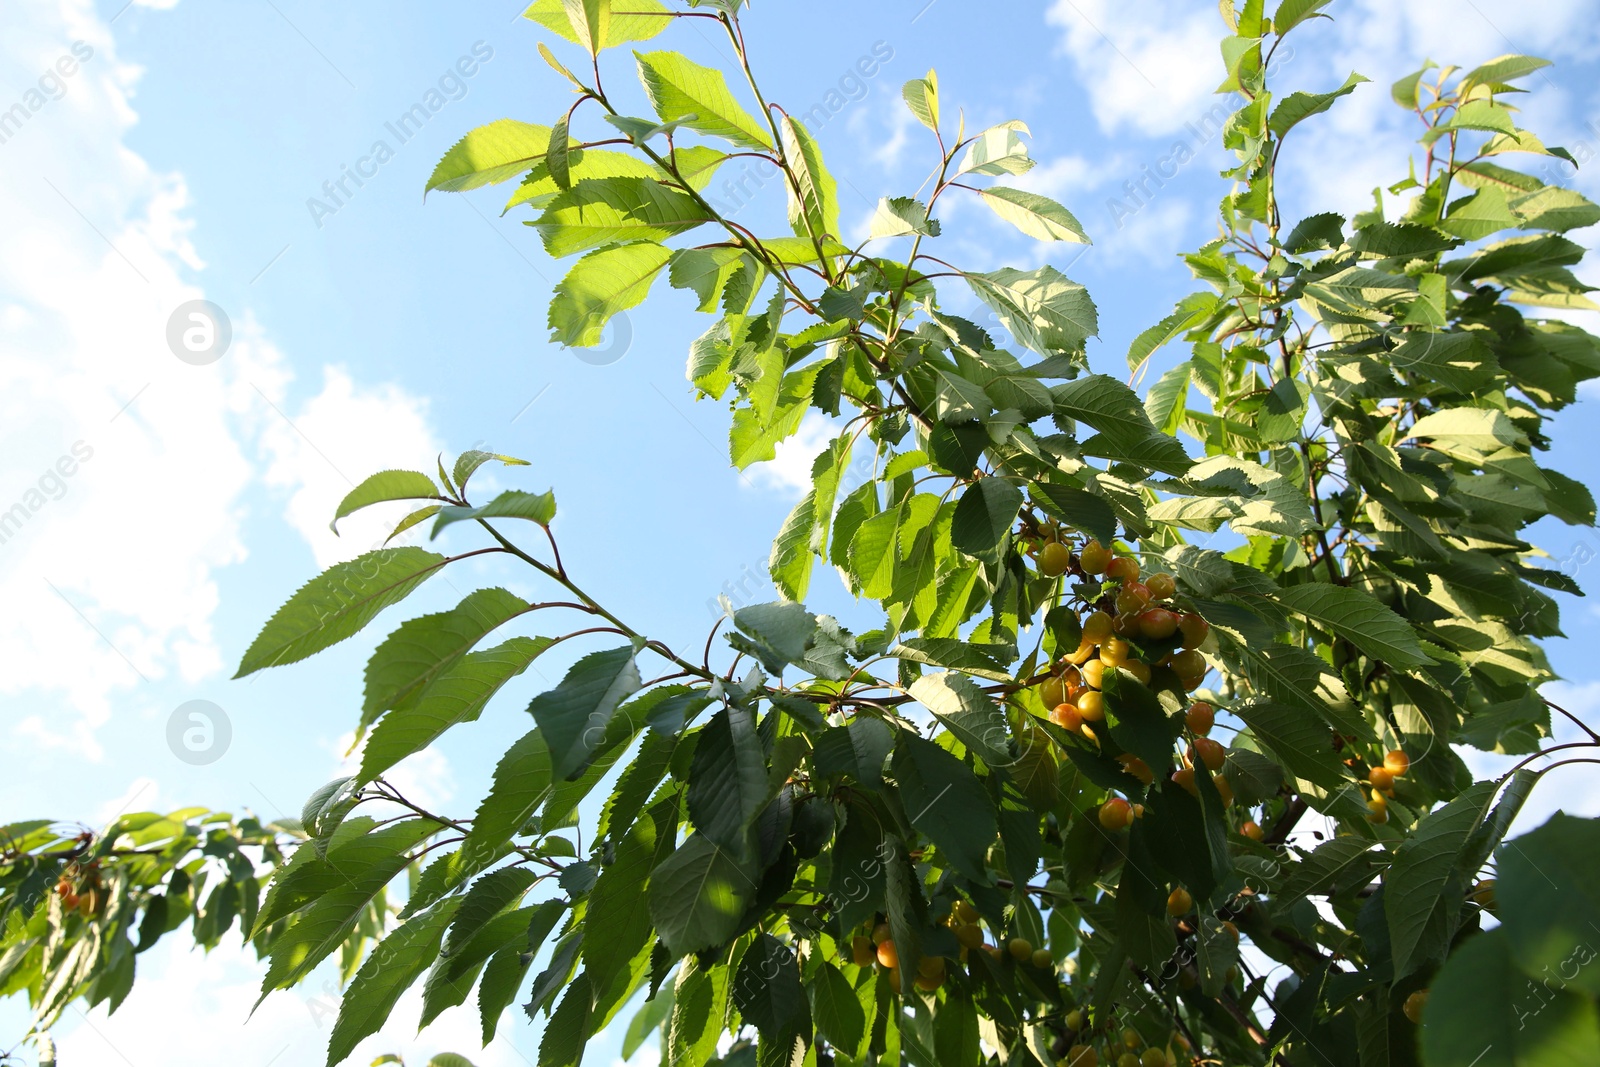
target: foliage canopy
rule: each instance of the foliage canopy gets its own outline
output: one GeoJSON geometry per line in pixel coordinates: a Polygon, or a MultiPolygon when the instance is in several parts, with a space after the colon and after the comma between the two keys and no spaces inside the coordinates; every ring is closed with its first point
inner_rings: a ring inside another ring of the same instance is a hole
{"type": "Polygon", "coordinates": [[[1090,240],[1067,207],[1004,182],[1032,167],[1020,121],[969,134],[942,104],[933,71],[902,90],[934,154],[925,196],[884,197],[861,246],[844,242],[835,182],[807,126],[761,94],[735,2],[539,0],[526,15],[578,50],[572,67],[540,47],[576,99],[549,127],[506,118],[466,134],[439,163],[427,188],[458,192],[521,178],[509,197],[553,257],[573,259],[549,307],[552,340],[583,347],[664,278],[714,322],[690,348],[687,377],[699,395],[730,404],[729,456],[739,468],[768,459],[814,410],[838,427],[772,546],[770,572],[784,600],[733,609],[699,653],[668,648],[588,596],[560,560],[552,491],[468,495],[480,467],[523,461],[476,450],[437,470],[375,473],[337,511],[413,501],[391,541],[430,532],[452,555],[402,542],[329,569],[287,600],[245,654],[238,674],[289,664],[348,638],[456,561],[487,555],[534,570],[564,598],[534,603],[495,587],[399,625],[371,655],[358,722],[365,741],[360,772],[314,793],[298,819],[266,824],[200,810],[125,816],[100,834],[39,820],[5,826],[0,864],[0,992],[30,997],[42,1062],[54,1062],[46,1031],[71,1001],[122,1003],[139,953],[182,926],[209,948],[237,922],[268,963],[261,995],[295,985],[335,953],[348,985],[327,1058],[340,1063],[420,981],[426,1022],[476,991],[486,1043],[513,1002],[544,1022],[540,1067],[576,1065],[589,1038],[634,1004],[624,1051],[658,1039],[665,1064],[1304,1064],[1450,1067],[1600,1063],[1596,822],[1561,816],[1504,847],[1505,832],[1540,777],[1600,740],[1553,746],[1542,639],[1560,635],[1555,592],[1580,593],[1523,535],[1542,516],[1592,526],[1596,505],[1585,486],[1541,464],[1551,417],[1600,371],[1600,341],[1543,309],[1591,309],[1568,231],[1600,221],[1597,205],[1509,165],[1516,152],[1564,156],[1518,125],[1508,95],[1544,62],[1510,55],[1468,71],[1427,66],[1391,89],[1421,123],[1421,157],[1367,212],[1282,218],[1277,169],[1298,128],[1360,86],[1281,94],[1267,83],[1272,54],[1290,31],[1313,34],[1327,0],[1223,2],[1230,167],[1217,238],[1184,257],[1199,285],[1128,351],[1131,382],[1169,345],[1188,354],[1144,392],[1088,368],[1084,345],[1100,329],[1091,295],[1052,267],[967,271],[932,254],[942,198],[970,195],[1040,242],[1090,240]],[[570,640],[585,648],[558,685],[530,702],[531,730],[505,752],[472,816],[425,811],[383,778],[395,764],[481,714],[537,657],[570,640]],[[764,237],[718,211],[704,192],[722,164],[752,154],[782,176],[792,234],[764,237]],[[882,617],[860,634],[803,605],[820,561],[882,617]],[[686,18],[717,23],[739,61],[726,71],[647,44],[686,18]],[[653,115],[620,114],[601,78],[627,44],[653,115]],[[1476,782],[1454,746],[1528,757],[1504,778],[1476,782]],[[955,286],[993,312],[1008,338],[943,309],[955,286]],[[585,798],[603,799],[590,832],[573,836],[585,798]],[[1291,836],[1313,812],[1331,833],[1291,836]]]}

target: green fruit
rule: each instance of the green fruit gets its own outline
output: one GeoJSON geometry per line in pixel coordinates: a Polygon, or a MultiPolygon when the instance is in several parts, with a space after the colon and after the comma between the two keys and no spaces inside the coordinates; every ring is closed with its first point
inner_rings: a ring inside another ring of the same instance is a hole
{"type": "Polygon", "coordinates": [[[1045,545],[1038,555],[1038,566],[1040,573],[1050,577],[1056,577],[1064,573],[1070,564],[1071,556],[1070,550],[1064,545],[1058,542],[1050,542],[1045,545]]]}

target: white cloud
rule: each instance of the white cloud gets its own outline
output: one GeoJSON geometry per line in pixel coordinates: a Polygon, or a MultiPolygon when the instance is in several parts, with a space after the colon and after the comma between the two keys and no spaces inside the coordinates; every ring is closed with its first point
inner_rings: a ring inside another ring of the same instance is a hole
{"type": "Polygon", "coordinates": [[[816,411],[807,411],[796,434],[777,445],[774,460],[752,465],[745,473],[756,486],[780,492],[797,500],[812,488],[811,470],[814,460],[838,434],[840,427],[816,411]]]}
{"type": "Polygon", "coordinates": [[[362,390],[342,367],[324,367],[324,389],[290,419],[276,418],[263,433],[263,443],[272,460],[265,473],[267,485],[292,491],[287,506],[288,519],[312,547],[319,568],[350,559],[378,545],[393,529],[397,519],[412,509],[404,503],[359,512],[341,521],[338,536],[331,531],[328,523],[342,497],[369,475],[384,469],[403,468],[432,473],[440,449],[427,422],[426,402],[390,385],[362,390]]]}
{"type": "Polygon", "coordinates": [[[1042,162],[1022,175],[1002,177],[1000,182],[1066,202],[1099,188],[1115,173],[1120,173],[1123,168],[1119,158],[1092,160],[1082,156],[1069,155],[1042,162]]]}
{"type": "Polygon", "coordinates": [[[1204,108],[1203,103],[1222,80],[1223,72],[1217,42],[1222,27],[1214,6],[1160,2],[1127,3],[1116,0],[1055,0],[1046,15],[1047,22],[1063,29],[1063,48],[1073,59],[1090,94],[1091,107],[1101,128],[1110,133],[1126,128],[1150,136],[1176,131],[1204,108]]]}
{"type": "Polygon", "coordinates": [[[282,411],[355,479],[384,459],[432,457],[424,406],[393,387],[362,388],[337,368],[326,371],[323,391],[301,408],[285,398],[294,372],[246,309],[232,308],[233,342],[220,361],[202,367],[181,361],[167,345],[169,319],[178,306],[206,295],[192,279],[202,267],[182,175],[156,173],[122,141],[137,118],[130,101],[138,70],[119,59],[109,29],[83,5],[65,0],[14,11],[0,47],[1,84],[31,86],[66,56],[78,63],[57,96],[21,97],[29,116],[1,143],[0,196],[9,222],[0,238],[0,416],[10,444],[0,464],[0,588],[9,608],[0,625],[7,663],[0,694],[53,693],[73,712],[24,716],[17,728],[35,744],[69,746],[98,759],[95,730],[109,718],[113,702],[137,706],[142,684],[175,677],[191,683],[223,668],[212,627],[218,605],[217,570],[244,560],[245,496],[259,481],[256,451],[263,446],[271,458],[269,481],[289,497],[289,517],[324,563],[379,536],[355,523],[348,544],[336,543],[325,528],[338,487],[314,449],[283,424],[282,411]]]}
{"type": "Polygon", "coordinates": [[[877,92],[868,98],[868,107],[857,108],[847,121],[847,127],[853,135],[872,144],[867,154],[885,170],[896,171],[914,146],[925,147],[933,161],[937,164],[933,139],[911,113],[898,92],[877,92]]]}

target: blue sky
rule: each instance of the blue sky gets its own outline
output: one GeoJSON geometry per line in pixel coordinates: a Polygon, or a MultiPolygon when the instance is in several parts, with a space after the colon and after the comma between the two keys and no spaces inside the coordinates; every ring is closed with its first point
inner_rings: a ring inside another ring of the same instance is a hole
{"type": "MultiPolygon", "coordinates": [[[[380,537],[381,516],[328,533],[325,522],[349,484],[382,467],[431,465],[433,455],[483,444],[533,462],[480,485],[556,490],[566,563],[595,596],[651,635],[697,649],[719,592],[764,599],[766,550],[828,428],[813,421],[775,463],[740,475],[726,464],[726,409],[693,401],[682,371],[689,341],[710,325],[681,293],[662,288],[598,365],[545,341],[548,290],[561,273],[517,215],[499,218],[509,187],[423,200],[422,184],[441,153],[468,128],[505,116],[551,123],[570,98],[534,50],[543,33],[510,4],[458,3],[414,14],[368,4],[41,1],[7,6],[0,42],[0,110],[38,95],[40,106],[0,146],[0,426],[0,511],[24,501],[32,517],[1,546],[0,733],[13,759],[0,783],[0,817],[106,818],[120,810],[195,804],[284,815],[337,770],[359,703],[360,668],[383,627],[312,661],[236,683],[226,679],[261,621],[317,568],[359,553],[380,537]],[[234,333],[226,354],[206,367],[178,361],[165,339],[173,309],[202,297],[224,309],[234,333]],[[207,767],[180,762],[165,740],[173,709],[196,698],[220,705],[232,725],[229,751],[207,767]],[[388,126],[433,90],[443,103],[403,144],[388,126]],[[370,174],[328,213],[325,187],[360,165],[370,174]],[[384,141],[383,165],[361,164],[384,141]]],[[[1124,375],[1127,342],[1193,286],[1175,255],[1209,236],[1222,155],[1190,130],[1215,105],[1217,20],[1210,2],[1077,0],[999,6],[936,0],[782,5],[756,0],[746,28],[768,96],[797,113],[838,105],[817,133],[840,185],[846,225],[862,231],[877,197],[913,193],[933,159],[926,136],[899,104],[899,84],[936,66],[947,113],[964,107],[970,130],[1011,117],[1028,122],[1039,168],[1018,181],[1071,207],[1097,242],[1048,255],[1098,300],[1103,334],[1090,348],[1094,368],[1124,375]],[[879,70],[862,79],[856,62],[877,51],[879,70]]],[[[1291,146],[1286,215],[1366,207],[1372,187],[1402,178],[1412,130],[1385,87],[1426,58],[1469,65],[1511,50],[1550,56],[1558,66],[1528,82],[1527,124],[1551,141],[1595,154],[1597,167],[1551,174],[1600,198],[1600,39],[1585,3],[1335,0],[1336,21],[1302,31],[1280,74],[1294,88],[1331,89],[1353,68],[1374,79],[1291,146]]],[[[69,1062],[112,1062],[106,1042],[130,1063],[209,1064],[228,1046],[242,1065],[315,1062],[331,1025],[332,987],[276,995],[246,1024],[256,978],[248,955],[230,946],[205,959],[176,947],[143,956],[140,988],[115,1018],[70,1016],[60,1029],[69,1062]],[[142,1023],[156,1012],[183,1020],[180,1035],[142,1023]]],[[[396,778],[431,802],[469,812],[484,791],[495,754],[527,728],[521,705],[565,664],[553,657],[479,723],[406,764],[396,778]]],[[[361,1051],[457,1049],[490,1066],[531,1061],[538,1034],[523,1024],[480,1055],[472,1010],[449,1013],[417,1041],[405,1002],[388,1031],[361,1051]]],[[[1045,262],[1045,253],[979,209],[952,201],[938,255],[978,269],[1045,262]]],[[[1600,708],[1600,673],[1589,650],[1600,624],[1587,602],[1569,602],[1552,656],[1574,711],[1600,708]]],[[[1558,419],[1553,467],[1593,483],[1600,440],[1586,405],[1558,419]]],[[[1587,580],[1600,537],[1550,523],[1543,545],[1587,580]]],[[[1570,769],[1533,806],[1600,812],[1600,792],[1570,769]]],[[[714,64],[726,47],[689,25],[652,42],[714,64]]],[[[764,232],[783,233],[781,190],[773,182],[738,216],[764,232]]],[[[815,604],[859,618],[830,576],[819,575],[815,604]]],[[[452,580],[538,588],[495,564],[452,580]]],[[[411,613],[449,604],[456,590],[437,582],[406,606],[411,613]]],[[[0,1048],[24,1027],[18,1005],[0,1006],[0,1048]]],[[[601,1039],[588,1062],[611,1063],[617,1042],[601,1039]]]]}

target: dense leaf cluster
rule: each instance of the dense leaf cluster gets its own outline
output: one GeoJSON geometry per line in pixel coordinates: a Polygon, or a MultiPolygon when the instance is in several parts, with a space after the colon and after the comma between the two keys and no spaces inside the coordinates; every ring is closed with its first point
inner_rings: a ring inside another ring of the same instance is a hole
{"type": "Polygon", "coordinates": [[[1099,328],[1090,295],[1052,267],[968,272],[933,255],[941,198],[971,195],[1041,242],[1089,240],[1067,208],[1004,182],[1031,167],[1021,122],[953,132],[932,71],[902,92],[938,152],[923,198],[883,198],[859,247],[845,243],[834,180],[806,126],[761,96],[735,3],[539,0],[527,15],[583,51],[581,74],[544,52],[576,98],[551,126],[505,119],[467,134],[440,162],[427,187],[456,192],[521,178],[510,198],[554,257],[575,257],[549,308],[553,340],[587,346],[663,277],[715,321],[691,347],[686,375],[699,394],[730,405],[729,458],[739,467],[770,459],[813,410],[838,427],[772,546],[771,574],[785,600],[732,610],[697,658],[651,639],[587,595],[561,563],[552,494],[510,491],[475,505],[467,484],[484,463],[522,461],[470,451],[447,470],[374,474],[338,510],[412,500],[391,542],[418,526],[488,539],[451,556],[403,543],[331,568],[285,602],[245,655],[239,674],[300,660],[352,635],[457,559],[490,555],[532,568],[564,598],[534,603],[495,587],[399,625],[366,668],[361,769],[310,798],[291,854],[254,823],[223,832],[195,812],[172,815],[163,866],[132,858],[149,826],[131,823],[71,847],[30,823],[0,866],[1,982],[34,998],[43,1028],[72,996],[119,999],[132,977],[131,915],[159,936],[181,921],[199,850],[232,872],[196,914],[195,937],[211,945],[238,912],[269,963],[262,994],[293,985],[338,950],[350,981],[328,1056],[342,1061],[420,981],[426,1022],[476,992],[486,1043],[513,1002],[544,1022],[540,1067],[567,1065],[631,1003],[625,1053],[658,1034],[665,1064],[1282,1063],[1362,1067],[1585,1063],[1600,1057],[1594,954],[1596,824],[1563,816],[1502,849],[1507,828],[1561,746],[1553,746],[1541,639],[1560,634],[1555,592],[1580,593],[1523,535],[1542,516],[1592,526],[1596,507],[1586,487],[1541,463],[1551,417],[1600,371],[1600,340],[1540,309],[1591,309],[1567,232],[1600,221],[1592,202],[1506,165],[1511,153],[1565,155],[1517,126],[1508,94],[1543,61],[1509,55],[1470,71],[1426,67],[1391,90],[1422,122],[1421,159],[1364,214],[1280,218],[1277,168],[1298,127],[1361,86],[1279,95],[1266,82],[1273,50],[1327,0],[1224,2],[1226,90],[1246,100],[1222,132],[1235,157],[1217,238],[1185,258],[1200,287],[1131,346],[1131,381],[1166,347],[1187,353],[1145,393],[1086,367],[1085,343],[1099,328]],[[426,812],[384,782],[385,771],[483,711],[537,656],[571,639],[592,648],[528,707],[530,730],[504,753],[472,818],[426,812]],[[729,73],[666,50],[633,53],[652,116],[620,114],[600,78],[606,48],[652,39],[683,18],[717,23],[739,60],[729,73]],[[727,159],[754,154],[783,178],[792,233],[767,238],[715,210],[703,192],[727,159]],[[107,916],[74,917],[42,887],[94,851],[115,883],[107,916]],[[819,561],[883,616],[860,634],[802,605],[819,561]],[[1456,746],[1529,757],[1504,779],[1475,782],[1456,746]],[[969,297],[994,312],[999,338],[941,303],[969,297]],[[244,845],[260,845],[277,870],[260,901],[244,845]],[[509,632],[566,613],[584,621],[541,638],[509,632]],[[403,906],[385,895],[409,871],[403,906]]]}

